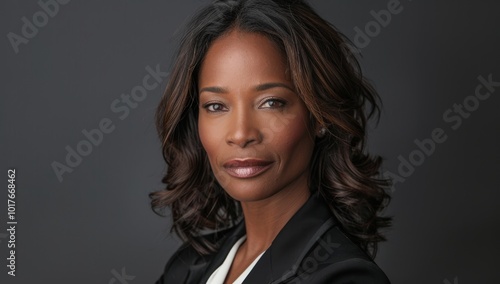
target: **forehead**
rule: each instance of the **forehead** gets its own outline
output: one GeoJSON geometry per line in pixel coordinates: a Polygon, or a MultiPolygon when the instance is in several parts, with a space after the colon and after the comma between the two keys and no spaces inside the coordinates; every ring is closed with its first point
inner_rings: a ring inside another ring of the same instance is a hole
{"type": "Polygon", "coordinates": [[[254,83],[264,83],[270,80],[289,81],[287,61],[284,55],[280,50],[275,42],[270,39],[266,36],[258,33],[253,33],[237,30],[233,30],[217,39],[212,43],[207,52],[201,65],[199,75],[199,84],[202,85],[211,83],[226,84],[233,84],[254,81],[254,83]]]}

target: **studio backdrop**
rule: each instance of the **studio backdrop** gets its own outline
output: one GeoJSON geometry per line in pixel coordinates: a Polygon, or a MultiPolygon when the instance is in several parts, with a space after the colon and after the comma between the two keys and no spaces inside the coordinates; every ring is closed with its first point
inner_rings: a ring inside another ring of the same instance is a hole
{"type": "MultiPolygon", "coordinates": [[[[7,0],[0,3],[1,38],[0,153],[1,176],[0,199],[0,283],[153,283],[161,274],[166,262],[181,242],[169,233],[172,219],[158,217],[150,210],[148,194],[163,187],[161,179],[165,169],[153,119],[155,110],[169,77],[169,70],[184,26],[195,11],[209,2],[200,0],[90,1],[51,0],[29,1],[7,0]]],[[[393,178],[392,202],[384,213],[394,217],[394,226],[387,233],[388,242],[381,244],[376,261],[394,283],[499,283],[500,228],[499,184],[500,156],[500,17],[500,2],[491,0],[475,1],[389,0],[339,1],[311,0],[311,5],[348,37],[359,52],[364,73],[380,94],[384,106],[379,125],[370,124],[368,150],[384,158],[383,175],[393,178]]]]}

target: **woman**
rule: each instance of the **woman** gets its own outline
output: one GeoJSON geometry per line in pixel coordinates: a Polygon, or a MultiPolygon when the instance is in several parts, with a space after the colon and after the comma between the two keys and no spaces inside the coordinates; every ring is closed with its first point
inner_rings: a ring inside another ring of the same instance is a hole
{"type": "Polygon", "coordinates": [[[151,194],[152,206],[156,211],[169,207],[173,218],[173,229],[186,243],[169,259],[159,283],[389,283],[387,277],[372,260],[376,253],[377,243],[384,239],[379,230],[390,225],[390,218],[378,216],[390,198],[385,191],[389,181],[377,178],[381,160],[364,153],[365,129],[367,119],[378,112],[378,95],[365,80],[344,36],[320,17],[304,1],[265,0],[226,1],[214,1],[199,12],[189,24],[180,46],[167,88],[157,110],[157,125],[168,169],[163,181],[167,185],[165,189],[151,194]]]}

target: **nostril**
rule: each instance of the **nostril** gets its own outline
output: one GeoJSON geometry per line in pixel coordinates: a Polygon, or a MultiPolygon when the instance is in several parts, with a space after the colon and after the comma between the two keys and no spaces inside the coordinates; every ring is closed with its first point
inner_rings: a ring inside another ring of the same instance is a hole
{"type": "Polygon", "coordinates": [[[238,146],[242,148],[247,147],[252,144],[253,144],[258,140],[251,138],[245,138],[241,139],[230,139],[228,140],[228,144],[233,144],[238,146]]]}
{"type": "Polygon", "coordinates": [[[243,148],[248,146],[259,142],[260,141],[259,137],[261,137],[261,136],[257,130],[252,130],[250,131],[245,131],[233,132],[235,133],[229,135],[227,139],[227,143],[229,144],[233,144],[243,148]]]}

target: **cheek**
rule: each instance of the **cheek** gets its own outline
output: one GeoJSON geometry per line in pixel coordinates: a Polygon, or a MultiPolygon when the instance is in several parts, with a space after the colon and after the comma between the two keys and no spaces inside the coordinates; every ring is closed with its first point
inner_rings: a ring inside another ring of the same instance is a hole
{"type": "Polygon", "coordinates": [[[314,142],[311,136],[310,130],[306,123],[305,116],[298,115],[288,121],[288,123],[283,123],[283,130],[274,132],[272,138],[275,149],[280,153],[282,160],[299,159],[305,159],[309,157],[314,146],[314,142]]]}
{"type": "Polygon", "coordinates": [[[219,170],[218,164],[223,153],[224,138],[224,134],[218,126],[212,122],[207,122],[206,119],[204,124],[200,119],[198,122],[198,132],[201,144],[205,151],[207,155],[212,172],[220,185],[224,188],[231,188],[231,180],[219,170]]]}
{"type": "Polygon", "coordinates": [[[203,122],[203,120],[198,120],[198,132],[199,136],[202,146],[205,150],[211,163],[213,162],[212,159],[216,154],[217,147],[220,143],[217,139],[220,135],[217,130],[217,127],[213,127],[210,123],[203,122]]]}

